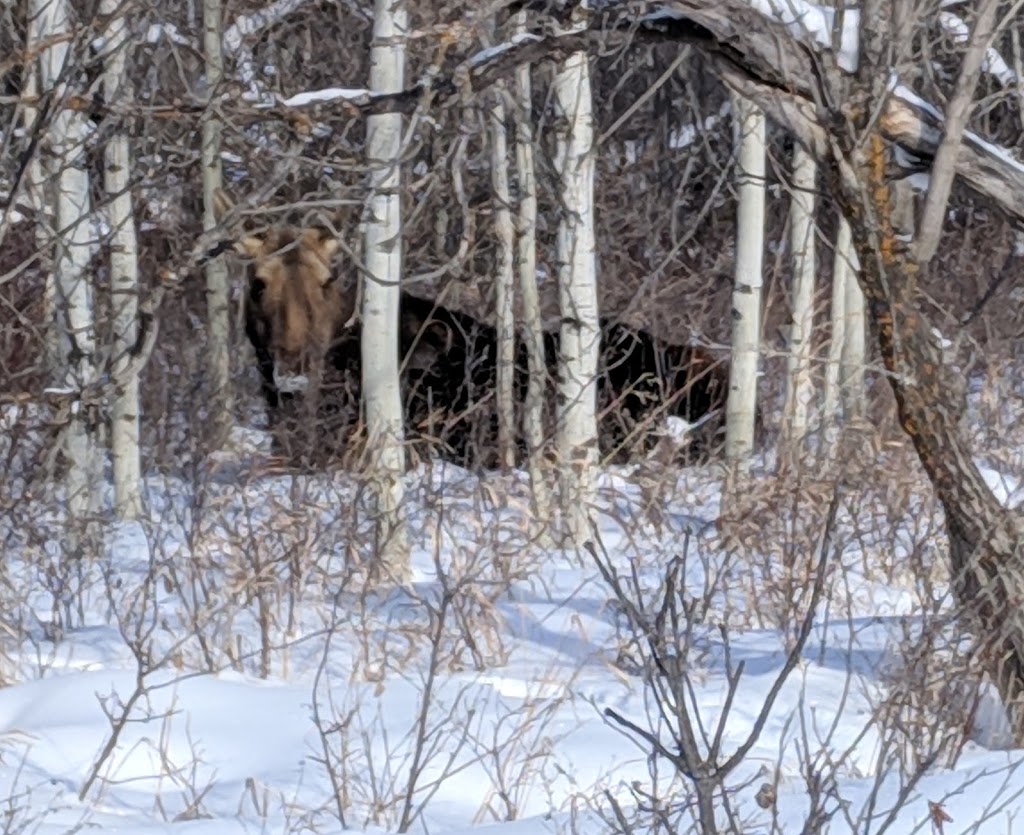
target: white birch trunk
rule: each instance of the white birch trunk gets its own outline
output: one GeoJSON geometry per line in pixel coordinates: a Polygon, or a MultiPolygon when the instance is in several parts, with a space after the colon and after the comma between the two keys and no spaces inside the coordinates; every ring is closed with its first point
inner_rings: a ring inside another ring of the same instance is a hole
{"type": "Polygon", "coordinates": [[[736,257],[733,296],[732,357],[727,405],[726,456],[728,461],[744,468],[753,450],[757,398],[763,270],[764,222],[765,218],[766,130],[765,116],[759,108],[738,96],[733,96],[739,146],[737,182],[738,195],[736,257]]]}
{"type": "MultiPolygon", "coordinates": [[[[523,415],[523,428],[529,451],[528,467],[534,504],[534,516],[539,521],[546,522],[550,506],[550,492],[544,476],[543,458],[545,442],[544,415],[547,369],[537,275],[536,244],[537,205],[531,94],[531,68],[527,63],[516,68],[515,110],[516,114],[516,162],[519,190],[519,202],[516,220],[518,275],[522,319],[527,343],[529,377],[523,415]]],[[[514,35],[526,32],[526,13],[520,10],[513,19],[514,35]]]]}
{"type": "MultiPolygon", "coordinates": [[[[596,253],[594,223],[594,184],[595,166],[592,103],[588,56],[584,51],[571,54],[557,71],[554,82],[556,103],[561,122],[556,151],[556,169],[560,174],[563,212],[557,235],[557,255],[561,325],[559,453],[562,470],[562,506],[564,526],[578,549],[590,538],[590,510],[595,493],[594,473],[597,460],[596,383],[600,338],[596,280],[596,253]]],[[[585,2],[573,10],[579,26],[587,12],[585,2]]]]}
{"type": "MultiPolygon", "coordinates": [[[[128,139],[124,133],[118,133],[109,139],[105,147],[104,187],[108,198],[108,218],[111,228],[111,253],[110,258],[113,322],[112,371],[115,388],[111,410],[111,449],[116,513],[121,520],[136,519],[142,512],[139,436],[139,380],[137,374],[131,372],[131,358],[138,336],[138,270],[137,241],[130,186],[131,161],[128,139]]],[[[107,102],[125,104],[131,95],[125,71],[127,39],[125,19],[117,14],[122,0],[101,0],[101,13],[110,17],[104,47],[103,95],[107,102]]]]}
{"type": "Polygon", "coordinates": [[[499,87],[493,101],[489,122],[491,142],[491,175],[494,200],[494,223],[498,245],[495,291],[497,346],[497,377],[498,441],[500,462],[505,468],[510,469],[516,465],[515,435],[516,427],[513,390],[515,363],[515,328],[513,303],[515,232],[513,225],[508,170],[508,145],[503,90],[499,87]]]}
{"type": "Polygon", "coordinates": [[[843,402],[841,387],[841,362],[846,341],[847,319],[846,307],[849,281],[855,281],[850,268],[850,228],[846,220],[841,218],[836,242],[833,267],[830,316],[831,322],[831,332],[825,378],[823,404],[823,420],[826,425],[836,426],[842,416],[843,402]]]}
{"type": "MultiPolygon", "coordinates": [[[[208,260],[205,269],[208,325],[207,370],[211,394],[210,413],[214,447],[219,448],[227,439],[231,430],[233,405],[230,362],[230,301],[227,265],[223,257],[208,260]]],[[[222,185],[221,144],[222,125],[211,105],[202,122],[201,157],[204,204],[203,229],[208,232],[217,226],[214,194],[222,185]]],[[[203,38],[208,92],[211,101],[218,95],[223,77],[222,29],[222,0],[203,0],[203,38]]]]}
{"type": "Polygon", "coordinates": [[[793,260],[792,321],[790,331],[788,367],[787,412],[788,439],[795,447],[803,444],[808,432],[813,398],[813,380],[811,374],[811,352],[815,275],[815,225],[814,220],[817,165],[813,157],[798,145],[794,148],[793,189],[791,216],[791,248],[793,260]]]}
{"type": "MultiPolygon", "coordinates": [[[[60,343],[61,362],[56,375],[57,386],[67,394],[70,409],[62,440],[68,468],[65,479],[69,513],[76,527],[70,531],[72,541],[78,537],[77,525],[84,523],[98,506],[102,491],[102,457],[95,433],[97,421],[82,397],[96,382],[96,338],[93,296],[89,265],[96,248],[90,226],[93,216],[84,145],[87,135],[85,114],[56,105],[49,128],[48,142],[55,168],[50,173],[55,191],[56,250],[53,264],[56,325],[60,343]]],[[[31,0],[30,11],[33,43],[51,42],[40,54],[40,85],[43,92],[52,91],[54,101],[60,103],[65,95],[62,73],[72,56],[69,41],[61,37],[73,33],[66,0],[31,0]]]]}
{"type": "Polygon", "coordinates": [[[846,420],[864,417],[865,411],[866,318],[864,295],[855,276],[858,264],[851,238],[851,231],[846,220],[841,219],[836,258],[842,258],[847,274],[845,290],[845,326],[840,361],[840,385],[843,401],[843,412],[846,420]]]}
{"type": "MultiPolygon", "coordinates": [[[[370,460],[371,490],[376,518],[376,553],[383,569],[395,579],[403,582],[408,576],[408,538],[401,512],[404,495],[405,460],[398,349],[400,281],[402,275],[401,206],[401,170],[402,116],[398,113],[372,114],[367,121],[367,154],[371,193],[364,237],[366,274],[362,305],[362,383],[370,460]]],[[[403,90],[405,69],[405,40],[408,28],[408,11],[405,0],[376,0],[371,52],[370,89],[378,94],[403,90]]]]}

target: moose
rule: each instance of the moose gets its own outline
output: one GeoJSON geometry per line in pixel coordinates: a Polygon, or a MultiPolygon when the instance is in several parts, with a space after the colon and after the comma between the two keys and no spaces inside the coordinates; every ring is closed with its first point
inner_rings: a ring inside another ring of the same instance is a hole
{"type": "MultiPolygon", "coordinates": [[[[327,228],[278,225],[261,234],[245,234],[232,247],[249,262],[245,302],[246,334],[255,351],[264,397],[279,447],[287,454],[313,450],[330,457],[344,452],[359,422],[361,353],[355,289],[346,289],[331,264],[339,245],[327,228]]],[[[496,389],[498,342],[496,329],[474,317],[403,291],[400,300],[399,346],[407,438],[417,447],[435,448],[442,458],[465,467],[493,468],[498,466],[496,389]]],[[[687,461],[711,452],[723,427],[728,368],[702,348],[668,344],[642,330],[602,318],[598,387],[600,452],[607,461],[620,462],[654,446],[656,425],[666,416],[702,424],[687,452],[687,461]]],[[[527,388],[527,350],[523,339],[516,343],[513,382],[517,403],[523,403],[527,388]]],[[[559,335],[545,332],[545,361],[550,379],[557,375],[559,335]]],[[[525,440],[515,432],[519,460],[526,455],[525,440]]]]}

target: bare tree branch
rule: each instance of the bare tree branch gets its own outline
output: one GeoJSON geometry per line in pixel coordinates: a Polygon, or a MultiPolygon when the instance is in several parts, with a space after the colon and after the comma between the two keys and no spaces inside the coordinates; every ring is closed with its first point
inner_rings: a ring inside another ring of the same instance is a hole
{"type": "Polygon", "coordinates": [[[946,108],[943,137],[935,155],[931,170],[931,181],[918,229],[916,245],[916,258],[921,265],[927,264],[935,256],[942,233],[943,224],[956,170],[955,163],[973,104],[973,97],[988,48],[996,33],[996,15],[1000,0],[983,0],[977,12],[975,25],[965,52],[954,92],[946,108]]]}

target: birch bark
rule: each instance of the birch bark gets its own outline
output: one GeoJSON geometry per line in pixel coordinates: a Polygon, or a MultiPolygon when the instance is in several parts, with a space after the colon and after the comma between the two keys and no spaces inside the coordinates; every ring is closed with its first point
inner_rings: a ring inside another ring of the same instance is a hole
{"type": "Polygon", "coordinates": [[[867,327],[864,295],[856,278],[857,258],[851,237],[851,227],[844,217],[840,222],[836,258],[842,260],[846,274],[844,306],[845,321],[840,362],[840,386],[843,402],[843,413],[847,420],[863,417],[865,410],[865,385],[866,331],[867,327]]]}
{"type": "Polygon", "coordinates": [[[494,223],[498,242],[497,271],[495,277],[495,300],[497,340],[497,390],[499,458],[503,467],[511,470],[516,464],[515,446],[516,424],[513,396],[515,361],[515,326],[513,300],[514,277],[515,231],[512,218],[508,168],[508,142],[503,91],[500,86],[490,108],[489,129],[491,141],[491,175],[494,198],[494,223]]]}
{"type": "MultiPolygon", "coordinates": [[[[536,518],[546,517],[550,502],[550,496],[543,469],[544,439],[544,411],[547,369],[537,275],[536,242],[537,209],[532,112],[531,70],[528,64],[517,66],[515,83],[516,115],[516,164],[519,186],[519,201],[516,219],[516,253],[522,318],[526,339],[529,375],[523,419],[523,427],[529,450],[528,465],[536,518]]],[[[514,33],[518,35],[526,31],[526,12],[520,11],[514,18],[514,33]]]]}
{"type": "MultiPolygon", "coordinates": [[[[107,143],[104,150],[104,189],[108,199],[107,210],[111,231],[111,248],[110,263],[113,319],[112,372],[115,388],[111,410],[111,445],[116,513],[120,519],[135,519],[142,511],[139,435],[139,380],[137,374],[129,372],[138,334],[138,251],[130,185],[131,163],[128,137],[120,130],[107,143]]],[[[121,0],[101,0],[101,13],[109,18],[104,43],[104,66],[103,89],[106,102],[126,104],[131,95],[126,73],[127,30],[121,0]]]]}
{"type": "Polygon", "coordinates": [[[811,374],[811,352],[815,275],[815,186],[817,175],[817,162],[807,151],[798,145],[794,148],[792,209],[791,214],[791,250],[793,259],[792,322],[790,328],[786,419],[789,441],[795,448],[803,444],[807,436],[813,401],[813,380],[811,374]]]}
{"type": "MultiPolygon", "coordinates": [[[[208,328],[208,380],[211,392],[211,415],[214,447],[220,447],[227,439],[231,429],[233,404],[229,347],[231,315],[227,266],[223,257],[209,259],[205,269],[208,328]]],[[[222,125],[214,104],[223,80],[222,9],[221,0],[203,0],[203,35],[209,104],[202,123],[201,159],[204,201],[203,231],[210,231],[217,226],[215,193],[222,187],[221,143],[222,125]]]]}
{"type": "Polygon", "coordinates": [[[65,483],[70,518],[76,525],[69,533],[76,542],[79,526],[89,522],[101,499],[102,458],[97,436],[98,421],[95,404],[88,399],[96,381],[96,327],[94,315],[94,292],[89,269],[95,248],[89,178],[84,147],[87,136],[86,115],[65,105],[68,78],[70,74],[72,22],[67,0],[30,0],[31,40],[35,43],[49,42],[40,54],[40,85],[42,92],[50,92],[56,103],[47,135],[53,167],[48,173],[55,219],[54,296],[59,362],[54,374],[56,388],[66,397],[68,413],[63,435],[63,449],[67,464],[65,483]]]}
{"type": "Polygon", "coordinates": [[[744,468],[753,450],[760,346],[760,329],[763,276],[764,223],[765,215],[766,127],[764,113],[755,105],[734,94],[733,104],[739,129],[736,139],[739,144],[737,184],[738,196],[735,273],[732,300],[733,304],[732,353],[726,424],[726,458],[732,463],[744,468]]]}
{"type": "MultiPolygon", "coordinates": [[[[364,247],[367,272],[362,302],[362,384],[370,458],[371,489],[376,525],[375,550],[382,568],[398,581],[406,579],[409,569],[408,536],[402,516],[405,462],[403,419],[399,378],[399,313],[402,266],[401,170],[402,116],[397,112],[368,116],[366,149],[370,183],[369,216],[365,225],[364,247]]],[[[405,0],[376,0],[371,51],[370,89],[379,94],[403,89],[405,69],[405,40],[408,29],[408,11],[405,0]]]]}
{"type": "MultiPolygon", "coordinates": [[[[558,228],[557,253],[561,325],[559,394],[559,454],[562,470],[562,511],[567,534],[578,549],[590,538],[590,510],[595,492],[594,473],[597,461],[596,382],[600,340],[596,277],[596,252],[594,226],[594,134],[588,53],[576,51],[561,64],[554,79],[556,105],[560,121],[555,164],[560,176],[563,212],[558,228]]],[[[583,27],[588,11],[586,2],[574,8],[574,24],[583,27]]]]}

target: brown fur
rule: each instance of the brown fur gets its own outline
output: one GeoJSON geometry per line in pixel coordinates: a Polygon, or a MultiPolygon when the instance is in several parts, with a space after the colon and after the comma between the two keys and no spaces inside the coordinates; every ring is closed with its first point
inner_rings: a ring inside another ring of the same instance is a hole
{"type": "MultiPolygon", "coordinates": [[[[359,417],[361,396],[359,326],[346,324],[355,319],[356,293],[346,291],[332,278],[331,260],[339,244],[319,229],[276,228],[261,236],[246,236],[234,247],[252,260],[247,298],[247,332],[258,356],[267,403],[283,442],[292,439],[301,457],[310,460],[344,450],[359,417]],[[303,397],[279,389],[280,374],[303,374],[308,380],[303,397]]],[[[443,456],[465,466],[496,466],[497,414],[495,407],[497,333],[491,326],[438,304],[402,292],[398,333],[406,420],[411,442],[418,438],[444,449],[443,456]]],[[[701,349],[664,343],[645,331],[611,321],[602,321],[602,355],[598,383],[599,401],[604,411],[600,429],[601,451],[611,459],[628,458],[657,444],[656,427],[665,416],[676,415],[692,423],[705,417],[684,457],[702,458],[720,443],[728,381],[727,365],[701,349]]],[[[524,344],[518,344],[515,380],[517,403],[525,397],[527,364],[524,344]]],[[[558,336],[545,334],[545,353],[550,372],[556,374],[558,336]]],[[[525,440],[517,437],[520,457],[525,454],[525,440]]]]}
{"type": "Polygon", "coordinates": [[[331,259],[339,246],[334,239],[315,229],[300,231],[274,229],[262,237],[248,236],[238,243],[238,250],[253,259],[251,280],[263,284],[257,303],[259,313],[270,324],[271,350],[280,371],[302,372],[323,358],[330,346],[337,330],[354,312],[355,299],[345,295],[332,278],[331,259]]]}

